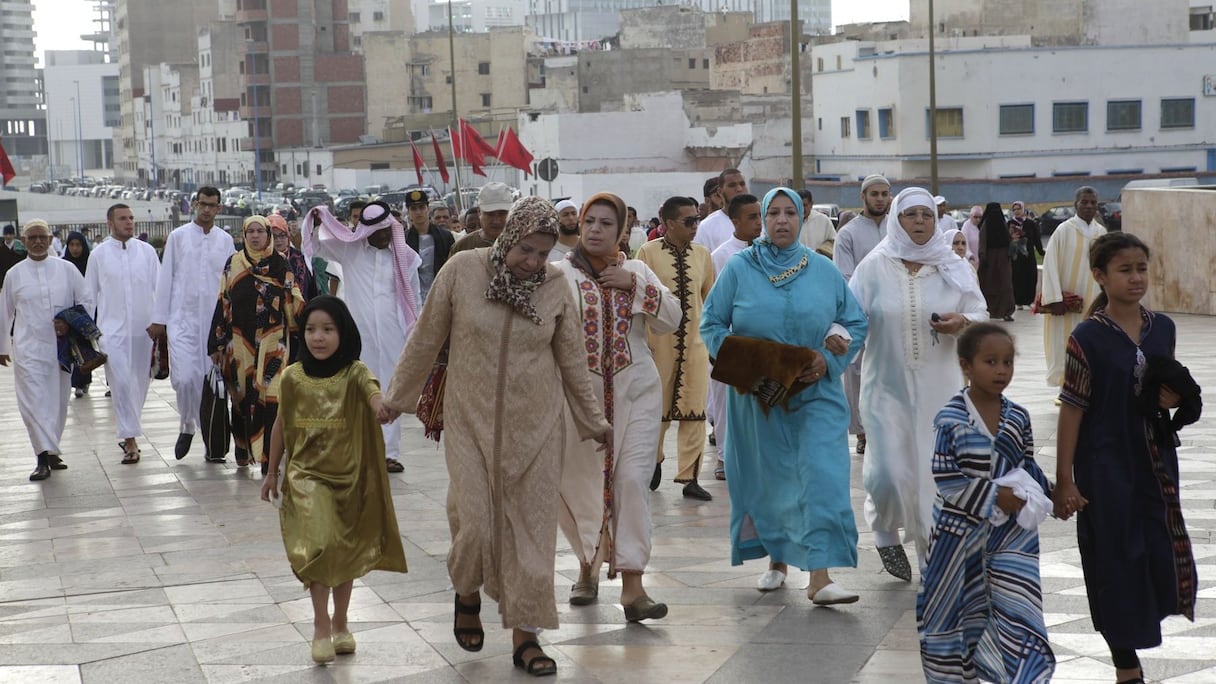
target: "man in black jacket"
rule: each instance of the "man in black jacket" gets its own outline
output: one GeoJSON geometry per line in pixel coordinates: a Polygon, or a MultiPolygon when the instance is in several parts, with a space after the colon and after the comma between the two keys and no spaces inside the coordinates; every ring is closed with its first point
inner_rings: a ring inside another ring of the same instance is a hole
{"type": "Polygon", "coordinates": [[[435,277],[446,261],[455,240],[451,232],[444,228],[431,224],[429,212],[429,199],[425,191],[413,190],[406,194],[405,202],[409,228],[406,235],[406,243],[419,254],[422,260],[419,270],[421,289],[421,298],[424,303],[435,277]]]}

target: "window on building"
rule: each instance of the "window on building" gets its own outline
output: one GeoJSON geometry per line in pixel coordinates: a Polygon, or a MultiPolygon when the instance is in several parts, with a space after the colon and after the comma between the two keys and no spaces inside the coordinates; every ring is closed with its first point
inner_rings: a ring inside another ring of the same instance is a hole
{"type": "Polygon", "coordinates": [[[1088,102],[1055,102],[1053,106],[1053,133],[1072,133],[1088,131],[1088,102]]]}
{"type": "MultiPolygon", "coordinates": [[[[936,115],[937,138],[964,138],[964,121],[963,110],[960,106],[951,108],[937,108],[936,115]]],[[[929,110],[925,110],[926,139],[931,136],[929,110]]]]}
{"type": "Polygon", "coordinates": [[[837,55],[835,59],[836,65],[836,70],[842,70],[842,57],[841,55],[837,55]]]}
{"type": "Polygon", "coordinates": [[[1109,100],[1107,104],[1107,131],[1133,131],[1141,129],[1141,100],[1109,100]]]}
{"type": "Polygon", "coordinates": [[[1213,5],[1193,7],[1190,8],[1190,30],[1195,31],[1202,31],[1213,30],[1216,26],[1216,15],[1213,14],[1213,5]]]}
{"type": "Polygon", "coordinates": [[[891,139],[895,138],[895,127],[892,108],[880,108],[878,111],[878,126],[879,138],[884,139],[891,139]]]}
{"type": "Polygon", "coordinates": [[[360,12],[350,12],[348,15],[349,22],[356,23],[360,22],[360,12]]]}
{"type": "Polygon", "coordinates": [[[491,106],[491,94],[487,93],[481,93],[481,100],[482,106],[487,108],[491,106]]]}
{"type": "Polygon", "coordinates": [[[1162,98],[1161,103],[1161,129],[1168,129],[1195,128],[1195,98],[1162,98]]]}
{"type": "Polygon", "coordinates": [[[708,70],[709,68],[709,59],[707,58],[703,58],[702,61],[702,68],[708,70]]]}
{"type": "Polygon", "coordinates": [[[490,74],[490,62],[479,62],[478,67],[478,71],[479,75],[486,75],[490,74]]]}
{"type": "Polygon", "coordinates": [[[384,11],[374,11],[373,14],[373,21],[383,21],[385,17],[384,11]]]}
{"type": "Polygon", "coordinates": [[[352,41],[355,46],[361,46],[362,42],[362,35],[356,35],[352,37],[352,41]]]}
{"type": "Polygon", "coordinates": [[[840,118],[841,136],[843,138],[850,138],[850,133],[851,121],[850,117],[845,116],[840,118]]]}
{"type": "Polygon", "coordinates": [[[817,71],[820,72],[824,71],[824,61],[822,57],[817,58],[817,71]]]}
{"type": "Polygon", "coordinates": [[[868,139],[871,137],[870,126],[870,110],[857,110],[855,114],[856,120],[856,129],[858,139],[868,139]]]}
{"type": "Polygon", "coordinates": [[[823,129],[823,122],[822,117],[818,117],[820,118],[817,118],[817,130],[822,131],[823,129]]]}
{"type": "Polygon", "coordinates": [[[688,58],[688,67],[690,70],[696,68],[696,59],[694,58],[688,58]]]}
{"type": "Polygon", "coordinates": [[[388,170],[391,168],[391,164],[388,162],[369,162],[369,169],[373,171],[378,170],[388,170]]]}
{"type": "Polygon", "coordinates": [[[1029,135],[1035,132],[1034,112],[1035,108],[1033,104],[1016,104],[1012,105],[1001,105],[999,109],[999,135],[1029,135]]]}

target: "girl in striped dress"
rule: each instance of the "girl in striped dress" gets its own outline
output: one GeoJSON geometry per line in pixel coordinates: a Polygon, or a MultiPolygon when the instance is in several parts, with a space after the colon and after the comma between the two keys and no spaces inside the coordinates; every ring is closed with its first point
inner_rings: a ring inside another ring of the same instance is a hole
{"type": "Polygon", "coordinates": [[[917,617],[924,674],[929,683],[1013,683],[1049,682],[1056,663],[1049,644],[1042,611],[1037,527],[1051,510],[1050,495],[1052,486],[1033,457],[1033,439],[1029,412],[1002,395],[1012,378],[1015,352],[1012,336],[1000,326],[980,322],[963,331],[957,346],[960,364],[971,385],[954,396],[935,417],[936,439],[932,468],[939,495],[934,507],[934,525],[917,603],[917,617]]]}

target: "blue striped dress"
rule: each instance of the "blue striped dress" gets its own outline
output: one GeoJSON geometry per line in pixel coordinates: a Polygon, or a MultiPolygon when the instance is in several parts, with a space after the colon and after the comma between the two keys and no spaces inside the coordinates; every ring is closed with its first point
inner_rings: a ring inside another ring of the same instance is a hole
{"type": "Polygon", "coordinates": [[[999,427],[995,440],[963,391],[953,397],[935,418],[936,438],[932,468],[939,494],[934,507],[934,527],[916,606],[923,670],[929,683],[1025,683],[1050,681],[1055,663],[1042,613],[1038,532],[1022,529],[1012,517],[999,527],[989,523],[999,487],[992,481],[1022,467],[1050,494],[1052,486],[1034,459],[1030,415],[1020,406],[1003,397],[999,427]]]}

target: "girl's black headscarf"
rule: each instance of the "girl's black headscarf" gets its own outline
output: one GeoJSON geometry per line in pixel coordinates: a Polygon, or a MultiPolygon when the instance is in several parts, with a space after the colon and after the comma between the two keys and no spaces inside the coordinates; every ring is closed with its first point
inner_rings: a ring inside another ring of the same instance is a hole
{"type": "Polygon", "coordinates": [[[73,232],[69,233],[65,246],[64,259],[75,265],[82,275],[85,275],[90,253],[89,245],[83,234],[79,232],[73,232]],[[80,257],[72,257],[69,249],[73,239],[81,243],[82,251],[80,257]]]}
{"type": "Polygon", "coordinates": [[[328,314],[336,325],[339,336],[339,347],[329,358],[322,360],[314,359],[305,342],[301,346],[299,359],[306,374],[312,377],[325,378],[335,375],[361,357],[361,337],[356,324],[343,300],[331,295],[323,295],[311,299],[303,309],[300,319],[301,339],[304,339],[308,319],[312,312],[320,310],[328,314]]]}
{"type": "Polygon", "coordinates": [[[986,205],[979,227],[984,235],[986,249],[1002,248],[1008,248],[1010,241],[1008,226],[1000,204],[996,202],[991,202],[986,205]]]}

